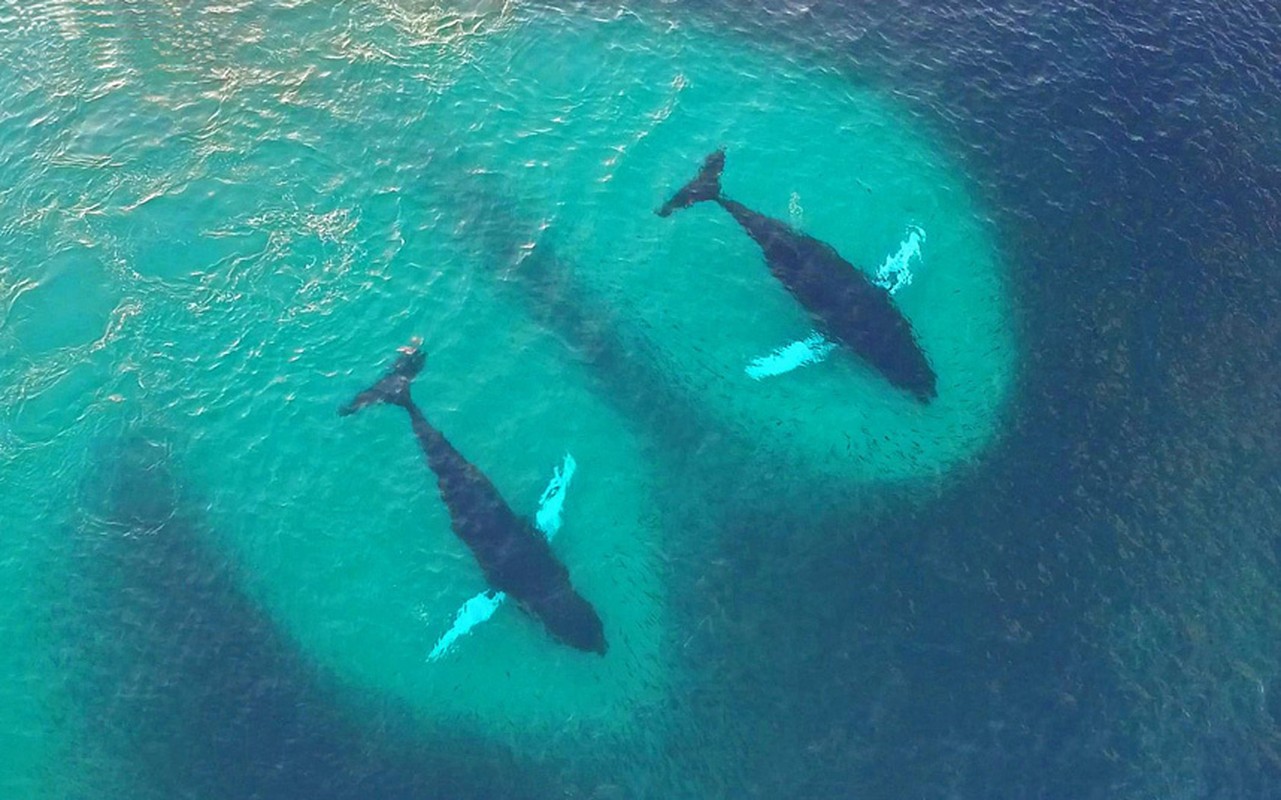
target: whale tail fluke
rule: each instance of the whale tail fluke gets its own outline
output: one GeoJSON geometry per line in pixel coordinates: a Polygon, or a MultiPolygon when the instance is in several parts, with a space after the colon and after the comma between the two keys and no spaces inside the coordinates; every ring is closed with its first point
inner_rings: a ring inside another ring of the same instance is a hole
{"type": "Polygon", "coordinates": [[[372,386],[356,395],[351,402],[339,409],[339,416],[348,416],[370,405],[386,403],[403,406],[407,406],[412,402],[409,392],[410,383],[422,369],[425,363],[426,355],[416,343],[401,349],[401,354],[389,372],[372,386]]]}
{"type": "Polygon", "coordinates": [[[676,210],[686,208],[698,202],[719,199],[721,192],[720,180],[725,161],[725,153],[723,149],[717,149],[706,158],[697,175],[655,212],[660,216],[666,217],[676,210]]]}

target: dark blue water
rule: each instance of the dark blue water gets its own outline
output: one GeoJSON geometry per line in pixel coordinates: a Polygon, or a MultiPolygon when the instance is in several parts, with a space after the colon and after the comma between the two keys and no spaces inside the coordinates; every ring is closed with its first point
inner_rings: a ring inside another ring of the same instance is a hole
{"type": "MultiPolygon", "coordinates": [[[[555,745],[534,756],[413,719],[391,699],[337,684],[245,595],[235,562],[208,544],[207,498],[184,481],[179,458],[134,438],[100,451],[84,488],[90,520],[69,524],[85,584],[66,592],[79,647],[61,655],[77,676],[70,691],[89,712],[80,740],[96,742],[94,759],[69,758],[76,795],[217,798],[497,797],[1248,798],[1281,796],[1281,568],[1278,563],[1281,340],[1281,12],[1269,4],[1170,4],[1144,9],[1045,2],[995,8],[957,4],[699,3],[660,6],[655,13],[768,39],[899,98],[962,166],[1009,263],[1022,363],[1006,435],[965,474],[928,497],[856,487],[785,508],[755,501],[766,479],[701,474],[699,424],[674,425],[635,397],[617,408],[669,453],[670,474],[705,478],[720,500],[665,509],[664,520],[698,545],[674,549],[682,581],[670,589],[682,670],[669,702],[686,720],[654,747],[608,758],[555,745]],[[752,536],[763,527],[796,535],[752,536]]],[[[596,359],[615,359],[614,339],[573,318],[558,334],[596,359]]],[[[630,371],[614,366],[599,386],[617,393],[630,371]]],[[[655,392],[664,408],[686,401],[655,392]]]]}
{"type": "MultiPolygon", "coordinates": [[[[1280,13],[1270,4],[1168,4],[1144,9],[1040,2],[993,8],[960,4],[777,4],[763,12],[779,35],[909,99],[920,116],[959,150],[1012,250],[1027,361],[1014,435],[967,485],[874,534],[880,543],[801,554],[778,550],[741,557],[723,581],[742,612],[756,604],[745,575],[769,585],[780,562],[836,591],[804,637],[843,643],[830,648],[781,648],[761,683],[780,687],[764,717],[805,714],[788,756],[769,762],[758,778],[767,796],[948,797],[1272,797],[1278,794],[1277,605],[1277,317],[1281,166],[1278,120],[1280,13]]],[[[734,10],[711,11],[733,25],[734,10]]]]}

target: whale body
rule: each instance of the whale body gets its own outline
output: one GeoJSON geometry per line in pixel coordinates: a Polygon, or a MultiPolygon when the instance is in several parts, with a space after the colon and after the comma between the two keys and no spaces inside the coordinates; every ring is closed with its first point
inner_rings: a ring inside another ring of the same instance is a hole
{"type": "Polygon", "coordinates": [[[936,376],[917,340],[909,321],[895,305],[888,290],[872,281],[829,245],[723,195],[720,178],[725,164],[725,152],[719,149],[707,157],[697,175],[655,212],[662,217],[700,202],[711,201],[725,209],[761,249],[770,271],[808,312],[819,332],[863,358],[893,385],[907,391],[926,404],[937,395],[936,376]]]}
{"type": "Polygon", "coordinates": [[[398,405],[408,413],[414,435],[436,479],[441,498],[449,510],[452,530],[469,547],[490,586],[515,600],[527,613],[541,621],[552,637],[576,649],[603,655],[608,650],[602,623],[593,606],[573,589],[567,568],[557,559],[547,539],[527,520],[513,512],[491,481],[474,465],[467,461],[438,429],[432,426],[410,395],[410,383],[425,364],[425,354],[416,347],[406,347],[387,375],[338,411],[342,417],[379,402],[398,405]]]}

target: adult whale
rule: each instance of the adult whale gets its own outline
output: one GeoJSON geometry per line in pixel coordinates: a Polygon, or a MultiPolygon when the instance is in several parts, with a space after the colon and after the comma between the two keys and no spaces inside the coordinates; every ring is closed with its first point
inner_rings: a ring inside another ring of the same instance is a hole
{"type": "Polygon", "coordinates": [[[554,638],[575,648],[604,655],[607,649],[602,623],[594,608],[572,587],[566,567],[555,556],[546,538],[539,534],[529,522],[514,513],[489,479],[476,467],[467,461],[426,418],[410,396],[410,383],[424,367],[426,356],[416,345],[402,348],[400,356],[385,376],[338,411],[341,416],[350,415],[367,406],[383,402],[398,405],[407,410],[415,436],[438,483],[439,492],[449,510],[453,531],[471,550],[491,587],[510,596],[527,612],[541,621],[554,638]]]}
{"type": "Polygon", "coordinates": [[[697,175],[655,212],[662,217],[702,201],[714,201],[729,213],[761,248],[770,270],[811,315],[817,328],[831,339],[848,347],[875,367],[892,385],[906,390],[926,404],[937,395],[935,373],[917,342],[910,324],[894,304],[888,291],[870,281],[862,272],[840,256],[834,248],[783,223],[752,210],[722,194],[720,181],[725,162],[725,152],[719,149],[707,157],[697,175]]]}

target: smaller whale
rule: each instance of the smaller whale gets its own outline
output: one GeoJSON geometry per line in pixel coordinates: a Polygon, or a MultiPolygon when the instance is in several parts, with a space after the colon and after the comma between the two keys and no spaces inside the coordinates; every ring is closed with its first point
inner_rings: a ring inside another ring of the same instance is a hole
{"type": "Polygon", "coordinates": [[[937,396],[936,376],[915,337],[910,323],[894,304],[888,291],[840,256],[833,247],[722,195],[721,178],[725,163],[725,152],[719,149],[707,157],[697,175],[655,212],[662,218],[673,212],[704,201],[714,201],[727,211],[762,250],[770,271],[809,313],[817,329],[829,339],[850,349],[880,372],[893,385],[909,392],[925,404],[937,396]]]}
{"type": "Polygon", "coordinates": [[[416,346],[402,348],[400,356],[385,376],[338,411],[344,417],[373,404],[386,403],[400,406],[408,413],[413,431],[438,484],[439,492],[450,513],[452,530],[470,549],[491,587],[514,599],[527,613],[541,621],[553,638],[579,650],[605,655],[607,646],[602,623],[593,606],[573,589],[567,569],[555,556],[547,539],[536,531],[533,525],[513,512],[489,479],[476,467],[467,461],[428,420],[410,396],[410,384],[424,366],[426,355],[416,346]]]}

